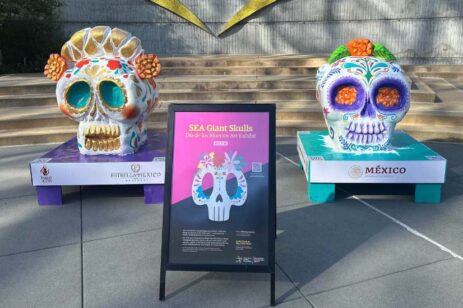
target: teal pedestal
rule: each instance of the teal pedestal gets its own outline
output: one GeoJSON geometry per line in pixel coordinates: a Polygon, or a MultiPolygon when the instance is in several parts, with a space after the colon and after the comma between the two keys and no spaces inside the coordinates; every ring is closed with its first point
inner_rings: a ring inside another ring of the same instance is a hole
{"type": "Polygon", "coordinates": [[[307,194],[309,201],[318,203],[331,202],[335,200],[335,189],[337,184],[345,183],[370,184],[415,184],[415,203],[440,203],[442,186],[445,181],[447,160],[434,151],[405,133],[400,131],[394,133],[392,140],[391,150],[378,152],[363,152],[357,153],[335,150],[327,131],[312,131],[310,132],[298,132],[297,137],[298,141],[297,148],[299,156],[299,165],[306,177],[308,190],[307,194]]]}
{"type": "Polygon", "coordinates": [[[441,201],[441,191],[442,185],[440,184],[416,184],[415,187],[415,202],[420,203],[440,203],[441,201]]]}
{"type": "Polygon", "coordinates": [[[308,198],[311,202],[320,203],[333,202],[335,199],[335,184],[317,183],[308,183],[308,198]]]}

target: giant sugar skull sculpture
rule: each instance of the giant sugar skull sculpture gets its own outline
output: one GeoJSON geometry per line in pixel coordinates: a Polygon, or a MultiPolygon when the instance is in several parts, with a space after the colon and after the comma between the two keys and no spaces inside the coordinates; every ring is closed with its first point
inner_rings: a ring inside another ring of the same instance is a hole
{"type": "Polygon", "coordinates": [[[57,102],[60,109],[67,117],[79,122],[79,126],[77,136],[78,146],[81,153],[90,155],[103,154],[112,154],[123,155],[135,153],[147,140],[147,130],[145,121],[150,113],[158,103],[159,95],[154,78],[160,74],[160,61],[155,55],[144,53],[139,39],[127,32],[119,29],[102,26],[87,28],[76,32],[62,48],[61,55],[52,54],[49,59],[44,72],[46,76],[58,82],[56,89],[57,102]]]}
{"type": "Polygon", "coordinates": [[[212,152],[208,154],[203,154],[198,166],[198,170],[193,179],[192,190],[192,194],[193,200],[196,205],[207,205],[208,209],[208,218],[212,221],[228,221],[230,213],[231,206],[241,206],[245,203],[247,196],[247,182],[241,168],[244,164],[242,157],[236,157],[237,152],[231,153],[225,153],[225,159],[223,164],[216,154],[212,152]],[[227,177],[231,174],[237,179],[237,188],[235,193],[231,196],[227,191],[227,177]],[[213,179],[213,185],[211,195],[206,195],[203,189],[203,182],[207,174],[211,175],[213,179]]]}
{"type": "Polygon", "coordinates": [[[323,111],[330,137],[339,148],[350,151],[379,150],[387,150],[396,124],[403,119],[410,106],[410,91],[409,86],[399,65],[395,63],[395,57],[383,46],[379,44],[373,44],[367,39],[357,39],[349,42],[346,46],[342,45],[335,50],[330,57],[327,64],[321,66],[317,73],[317,97],[323,107],[323,111]]]}

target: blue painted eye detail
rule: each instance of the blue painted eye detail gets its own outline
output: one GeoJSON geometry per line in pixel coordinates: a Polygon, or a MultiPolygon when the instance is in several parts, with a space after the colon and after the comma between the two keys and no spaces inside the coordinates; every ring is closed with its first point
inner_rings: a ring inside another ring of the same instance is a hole
{"type": "Polygon", "coordinates": [[[118,84],[113,81],[107,80],[103,80],[99,85],[99,91],[102,99],[105,104],[110,108],[118,109],[124,106],[125,102],[125,94],[123,89],[118,84]]]}
{"type": "Polygon", "coordinates": [[[84,81],[78,81],[70,85],[66,93],[66,97],[65,98],[67,103],[72,107],[78,109],[82,109],[86,107],[90,101],[91,95],[91,91],[90,87],[88,83],[84,81]]]}

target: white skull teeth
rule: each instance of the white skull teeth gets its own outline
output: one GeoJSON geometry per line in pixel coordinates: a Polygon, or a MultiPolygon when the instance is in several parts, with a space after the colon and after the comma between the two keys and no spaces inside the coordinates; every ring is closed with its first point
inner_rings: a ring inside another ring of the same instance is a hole
{"type": "Polygon", "coordinates": [[[87,150],[100,151],[105,151],[105,152],[117,150],[120,148],[120,129],[118,125],[90,125],[85,128],[83,134],[85,138],[85,147],[87,150]]]}
{"type": "Polygon", "coordinates": [[[352,121],[346,129],[346,139],[357,144],[362,144],[364,145],[373,143],[380,142],[384,139],[387,129],[384,123],[353,123],[352,121]]]}

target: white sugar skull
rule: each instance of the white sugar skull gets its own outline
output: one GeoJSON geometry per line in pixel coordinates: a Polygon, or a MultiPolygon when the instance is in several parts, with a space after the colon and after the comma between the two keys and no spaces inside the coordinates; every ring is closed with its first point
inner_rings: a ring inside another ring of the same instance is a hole
{"type": "Polygon", "coordinates": [[[225,160],[223,164],[218,166],[214,165],[215,153],[204,154],[198,166],[198,170],[194,177],[192,187],[192,194],[193,200],[196,205],[207,205],[208,209],[208,218],[212,221],[228,221],[229,219],[231,206],[241,206],[245,203],[247,196],[247,181],[241,169],[244,163],[242,158],[236,156],[236,151],[232,156],[225,152],[225,160]],[[236,178],[238,186],[235,193],[231,196],[227,191],[227,176],[231,174],[236,178]],[[211,194],[207,196],[203,188],[203,180],[208,173],[213,177],[213,185],[211,194]]]}
{"type": "Polygon", "coordinates": [[[140,40],[129,33],[119,29],[102,26],[80,30],[75,33],[68,42],[64,44],[60,56],[56,54],[51,55],[44,72],[49,78],[58,81],[56,92],[58,106],[64,114],[79,123],[77,136],[78,146],[81,153],[90,155],[103,154],[127,155],[135,152],[147,141],[147,130],[145,122],[150,113],[158,103],[159,95],[154,78],[160,74],[160,65],[159,60],[155,55],[144,55],[140,40]]]}
{"type": "Polygon", "coordinates": [[[371,151],[387,150],[396,124],[403,119],[410,106],[410,91],[409,86],[399,65],[393,62],[369,56],[346,56],[332,63],[323,65],[317,72],[317,97],[323,108],[323,112],[330,136],[337,146],[345,150],[356,151],[373,150],[371,151]]]}

